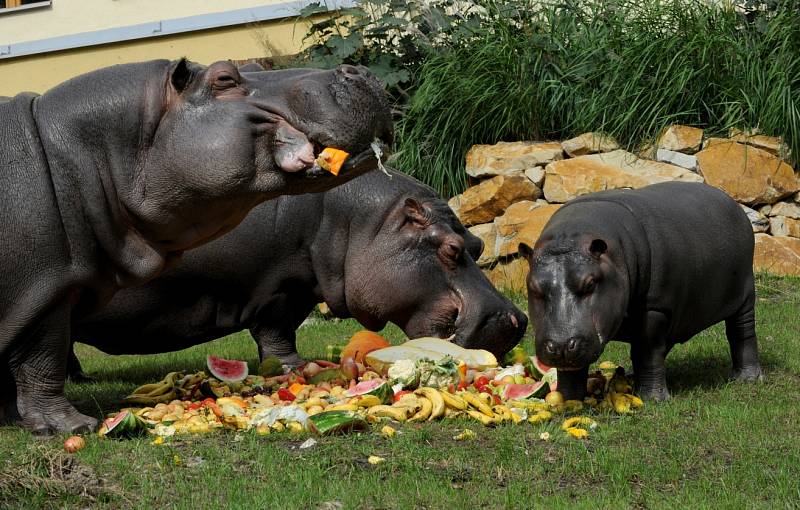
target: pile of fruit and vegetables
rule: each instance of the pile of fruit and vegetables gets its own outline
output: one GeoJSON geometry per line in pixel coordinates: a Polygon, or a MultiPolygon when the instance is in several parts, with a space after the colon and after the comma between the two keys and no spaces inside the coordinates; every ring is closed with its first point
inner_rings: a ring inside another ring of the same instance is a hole
{"type": "Polygon", "coordinates": [[[306,431],[322,435],[374,429],[385,436],[394,436],[396,424],[460,418],[474,420],[485,426],[505,424],[539,424],[560,418],[562,431],[576,438],[585,438],[596,425],[595,420],[581,414],[609,412],[628,414],[643,406],[642,401],[632,393],[631,381],[622,368],[608,362],[601,363],[597,372],[590,374],[587,386],[588,394],[584,401],[565,400],[558,390],[556,370],[542,364],[519,345],[506,356],[504,368],[489,351],[465,349],[445,340],[430,338],[410,340],[394,347],[377,334],[365,331],[356,334],[344,348],[329,347],[329,359],[311,361],[290,371],[277,358],[269,357],[262,361],[258,375],[249,375],[247,363],[208,356],[208,371],[186,374],[173,371],[159,382],[141,386],[125,399],[128,406],[104,421],[99,432],[101,436],[116,438],[148,434],[156,436],[158,442],[169,436],[207,433],[221,430],[254,431],[260,435],[283,431],[299,433],[306,431]]]}

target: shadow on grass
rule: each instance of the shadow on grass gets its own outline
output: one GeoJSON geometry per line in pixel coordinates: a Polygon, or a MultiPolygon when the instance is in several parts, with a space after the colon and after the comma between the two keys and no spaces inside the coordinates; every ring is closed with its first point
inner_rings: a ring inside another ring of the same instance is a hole
{"type": "MultiPolygon", "coordinates": [[[[667,381],[670,392],[674,394],[689,392],[695,389],[716,389],[733,382],[729,377],[731,366],[730,357],[725,355],[699,355],[701,356],[683,357],[670,363],[669,356],[667,360],[667,381]]],[[[782,364],[778,356],[761,353],[761,365],[766,377],[775,372],[792,372],[782,364]]]]}

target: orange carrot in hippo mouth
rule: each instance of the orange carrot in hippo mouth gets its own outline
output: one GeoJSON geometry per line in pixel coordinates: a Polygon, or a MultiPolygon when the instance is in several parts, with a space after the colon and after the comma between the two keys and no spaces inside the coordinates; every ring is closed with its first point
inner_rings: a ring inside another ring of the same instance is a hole
{"type": "Polygon", "coordinates": [[[336,176],[338,176],[340,170],[346,160],[349,156],[349,153],[335,148],[327,147],[321,152],[316,161],[321,168],[336,176]]]}

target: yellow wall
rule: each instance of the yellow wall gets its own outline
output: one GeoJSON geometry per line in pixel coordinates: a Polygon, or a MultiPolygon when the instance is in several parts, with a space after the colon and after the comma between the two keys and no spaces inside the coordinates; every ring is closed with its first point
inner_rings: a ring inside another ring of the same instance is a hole
{"type": "Polygon", "coordinates": [[[251,26],[247,25],[138,40],[108,45],[90,47],[5,60],[0,60],[0,96],[11,96],[23,91],[43,92],[55,85],[79,74],[109,65],[161,58],[172,59],[186,57],[193,61],[206,64],[219,60],[231,59],[238,60],[256,57],[291,54],[298,52],[307,27],[292,20],[273,21],[251,26]],[[274,51],[265,48],[264,39],[274,51]]]}
{"type": "Polygon", "coordinates": [[[80,33],[157,21],[233,10],[284,2],[288,0],[53,0],[51,7],[40,8],[0,14],[0,44],[12,44],[80,33]]]}

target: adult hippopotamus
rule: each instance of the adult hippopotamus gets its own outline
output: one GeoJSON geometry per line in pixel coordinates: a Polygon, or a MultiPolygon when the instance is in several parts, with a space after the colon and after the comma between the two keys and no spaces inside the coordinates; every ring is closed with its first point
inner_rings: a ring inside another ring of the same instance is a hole
{"type": "Polygon", "coordinates": [[[90,430],[97,420],[76,412],[63,395],[71,321],[107,302],[117,289],[150,280],[179,259],[183,252],[216,238],[237,225],[256,204],[283,194],[326,190],[376,166],[369,146],[375,138],[390,140],[392,120],[382,87],[373,76],[351,65],[328,71],[306,70],[241,73],[230,62],[218,62],[206,67],[185,61],[157,61],[114,66],[76,77],[39,96],[26,92],[0,104],[0,219],[4,224],[0,264],[5,276],[0,288],[0,419],[15,420],[36,433],[90,430]],[[354,154],[337,179],[310,165],[302,150],[280,150],[282,133],[289,133],[293,144],[310,144],[314,153],[330,145],[354,154]]]}
{"type": "Polygon", "coordinates": [[[522,244],[519,251],[529,260],[528,290],[529,316],[535,328],[536,354],[544,363],[558,368],[559,389],[568,398],[582,398],[585,392],[588,366],[598,358],[609,339],[631,343],[631,356],[639,392],[644,397],[659,400],[668,398],[664,361],[671,348],[724,319],[732,360],[732,378],[751,381],[761,377],[754,323],[753,233],[749,221],[736,202],[719,190],[701,183],[667,182],[632,190],[605,191],[584,196],[568,202],[551,217],[533,249],[522,244]]]}
{"type": "Polygon", "coordinates": [[[337,317],[354,317],[366,327],[380,331],[389,320],[401,327],[409,337],[455,335],[455,342],[468,348],[484,348],[501,355],[518,342],[526,329],[527,317],[492,286],[474,262],[483,249],[482,241],[468,232],[432,189],[403,174],[372,172],[323,194],[283,197],[258,206],[235,231],[186,255],[182,264],[146,285],[118,292],[104,310],[76,323],[72,337],[109,353],[156,353],[185,348],[248,328],[258,344],[261,357],[273,353],[289,364],[299,364],[294,332],[318,302],[325,301],[337,317]]]}

